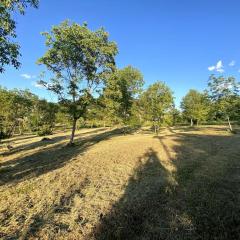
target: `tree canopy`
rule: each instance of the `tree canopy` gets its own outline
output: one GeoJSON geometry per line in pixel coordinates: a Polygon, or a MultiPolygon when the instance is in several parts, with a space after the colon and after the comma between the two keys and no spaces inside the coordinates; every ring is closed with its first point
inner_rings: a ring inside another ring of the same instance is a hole
{"type": "Polygon", "coordinates": [[[201,121],[206,120],[209,111],[210,103],[206,94],[198,92],[198,91],[191,89],[188,92],[185,97],[183,97],[181,104],[181,109],[182,107],[184,117],[189,120],[191,120],[191,124],[192,126],[194,121],[195,122],[198,124],[200,120],[201,121]]]}
{"type": "Polygon", "coordinates": [[[233,77],[225,77],[221,76],[217,77],[213,75],[212,74],[209,78],[208,85],[208,92],[209,96],[212,101],[212,106],[214,106],[214,111],[215,118],[224,118],[228,120],[230,130],[232,130],[232,127],[229,119],[233,116],[236,111],[238,111],[238,103],[239,99],[240,83],[233,77]]]}
{"type": "Polygon", "coordinates": [[[155,132],[157,132],[161,123],[163,123],[165,114],[171,110],[173,106],[173,94],[169,87],[164,83],[159,81],[157,81],[157,82],[149,86],[147,90],[143,92],[140,99],[141,105],[146,116],[148,120],[153,121],[155,128],[155,132]]]}
{"type": "Polygon", "coordinates": [[[141,73],[138,69],[134,68],[131,65],[126,67],[118,70],[114,72],[108,80],[104,92],[105,105],[108,110],[109,117],[116,120],[124,123],[124,126],[127,122],[131,114],[131,109],[135,98],[141,91],[144,82],[143,77],[141,73]]]}
{"type": "Polygon", "coordinates": [[[6,64],[7,65],[11,65],[15,67],[15,68],[19,68],[20,64],[18,57],[20,54],[20,47],[18,43],[13,40],[17,37],[16,34],[16,22],[12,16],[12,12],[16,12],[16,11],[23,15],[24,13],[25,15],[25,9],[29,6],[31,6],[37,8],[40,1],[36,0],[1,0],[0,5],[0,61],[0,73],[4,72],[6,64]]]}
{"type": "Polygon", "coordinates": [[[87,24],[80,25],[76,23],[72,23],[65,21],[58,26],[54,26],[50,32],[42,33],[46,38],[46,45],[48,49],[43,57],[39,59],[38,63],[43,64],[53,73],[53,77],[48,81],[42,79],[39,83],[43,85],[49,90],[57,94],[60,103],[66,107],[68,114],[72,117],[73,123],[72,135],[69,143],[73,143],[74,134],[77,120],[84,115],[94,95],[98,91],[97,87],[104,83],[108,77],[115,69],[115,56],[118,52],[115,42],[109,41],[107,32],[102,28],[95,31],[88,29],[87,24]]]}

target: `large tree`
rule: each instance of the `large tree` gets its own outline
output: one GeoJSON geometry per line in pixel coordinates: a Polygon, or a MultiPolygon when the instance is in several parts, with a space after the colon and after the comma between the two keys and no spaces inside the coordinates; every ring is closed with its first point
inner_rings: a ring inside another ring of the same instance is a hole
{"type": "Polygon", "coordinates": [[[118,70],[114,72],[107,82],[106,88],[104,90],[104,95],[106,107],[108,109],[108,113],[111,118],[121,122],[125,126],[127,123],[131,114],[131,109],[135,98],[141,91],[144,82],[143,77],[141,73],[138,69],[134,68],[131,65],[126,67],[118,70]]]}
{"type": "Polygon", "coordinates": [[[171,90],[165,83],[158,81],[157,82],[149,86],[147,90],[141,95],[140,102],[146,116],[148,120],[152,121],[155,131],[156,135],[157,134],[159,130],[160,124],[163,123],[164,119],[166,113],[170,112],[173,106],[173,94],[171,90]]]}
{"type": "Polygon", "coordinates": [[[51,31],[43,33],[46,38],[46,45],[48,48],[44,56],[39,59],[38,64],[44,64],[53,74],[49,81],[47,81],[42,79],[38,82],[43,85],[49,90],[57,94],[60,104],[66,107],[68,113],[71,117],[73,122],[72,127],[72,132],[70,140],[70,144],[74,144],[73,143],[77,120],[85,114],[90,103],[99,86],[106,80],[108,75],[114,71],[115,67],[115,56],[117,53],[117,48],[116,44],[108,39],[108,33],[102,28],[95,31],[88,30],[87,24],[81,25],[65,21],[58,26],[54,26],[51,31]]]}
{"type": "Polygon", "coordinates": [[[208,85],[208,93],[211,99],[215,109],[215,114],[219,116],[222,116],[227,119],[229,126],[229,128],[232,132],[232,128],[230,120],[231,113],[235,111],[234,107],[237,100],[239,98],[240,84],[234,77],[225,77],[221,76],[217,77],[215,75],[211,75],[209,78],[208,85]]]}
{"type": "Polygon", "coordinates": [[[206,119],[208,115],[210,103],[206,94],[205,93],[201,93],[196,90],[190,89],[188,93],[183,98],[181,103],[181,107],[183,111],[183,114],[186,119],[190,121],[192,127],[195,121],[198,126],[199,121],[201,121],[206,120],[206,119]]]}
{"type": "Polygon", "coordinates": [[[39,0],[1,0],[0,3],[0,73],[4,72],[5,68],[5,65],[11,65],[17,68],[21,65],[18,59],[20,47],[18,43],[14,42],[14,40],[16,37],[16,22],[13,17],[13,12],[18,12],[23,15],[25,13],[25,9],[29,6],[35,7],[38,7],[39,0]]]}

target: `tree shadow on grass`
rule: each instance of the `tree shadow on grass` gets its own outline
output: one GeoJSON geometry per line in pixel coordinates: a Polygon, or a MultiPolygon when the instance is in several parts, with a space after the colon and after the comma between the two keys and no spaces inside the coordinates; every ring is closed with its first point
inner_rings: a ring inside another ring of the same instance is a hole
{"type": "Polygon", "coordinates": [[[153,149],[150,148],[142,158],[139,158],[139,162],[132,177],[129,180],[127,188],[125,190],[124,196],[114,205],[110,213],[103,217],[100,224],[96,228],[94,234],[94,238],[99,239],[157,239],[153,237],[160,236],[164,237],[164,232],[160,233],[158,226],[163,229],[169,227],[164,220],[169,217],[167,215],[168,209],[165,208],[166,202],[166,195],[171,194],[166,192],[165,184],[168,184],[168,173],[161,163],[153,149]],[[147,158],[146,162],[143,163],[141,159],[146,159],[147,158]]]}
{"type": "Polygon", "coordinates": [[[239,239],[240,233],[240,145],[240,136],[218,136],[187,134],[180,133],[172,136],[176,144],[171,148],[176,152],[176,156],[171,158],[168,145],[165,141],[168,137],[156,137],[169,158],[169,163],[175,165],[175,171],[171,173],[164,166],[155,151],[151,148],[143,157],[148,159],[143,163],[140,158],[134,174],[131,178],[130,178],[124,194],[117,203],[113,205],[111,211],[106,215],[101,218],[99,223],[95,227],[90,237],[98,240],[103,239],[169,239],[200,240],[221,239],[219,240],[239,239]]]}
{"type": "Polygon", "coordinates": [[[85,138],[77,139],[74,147],[68,147],[64,145],[64,143],[55,144],[54,146],[44,149],[44,148],[30,155],[19,158],[15,160],[11,160],[0,164],[0,185],[17,183],[21,181],[35,177],[61,167],[62,167],[70,161],[74,159],[77,155],[82,154],[88,150],[92,146],[103,140],[109,139],[114,136],[121,134],[121,129],[113,129],[115,130],[108,131],[90,136],[85,138]]]}
{"type": "Polygon", "coordinates": [[[66,136],[57,136],[59,137],[54,137],[47,141],[42,141],[40,140],[36,142],[30,143],[23,145],[18,146],[13,148],[13,150],[9,151],[7,151],[1,154],[3,157],[12,155],[13,154],[18,153],[24,151],[32,150],[36,148],[45,146],[49,145],[54,144],[57,142],[59,142],[67,138],[66,136]]]}
{"type": "MultiPolygon", "coordinates": [[[[177,133],[176,132],[177,129],[178,133],[190,132],[194,131],[198,131],[209,130],[209,127],[210,126],[201,125],[197,126],[196,125],[192,126],[176,126],[167,128],[173,133],[177,133]]],[[[217,126],[211,126],[210,128],[212,131],[219,132],[228,131],[228,126],[222,125],[221,127],[217,126]]]]}
{"type": "Polygon", "coordinates": [[[31,134],[24,134],[22,135],[16,135],[8,139],[4,139],[0,142],[3,144],[7,144],[15,141],[19,141],[20,139],[20,141],[32,139],[38,137],[37,135],[31,134]]]}
{"type": "MultiPolygon", "coordinates": [[[[67,139],[70,138],[70,132],[69,135],[60,136],[52,137],[51,135],[46,137],[50,139],[46,141],[42,141],[40,140],[36,142],[24,144],[19,146],[15,147],[10,151],[3,152],[1,155],[4,156],[9,156],[15,153],[20,153],[18,152],[32,150],[36,148],[50,145],[67,139]]],[[[98,129],[81,133],[75,135],[75,139],[82,137],[88,134],[95,134],[103,131],[107,128],[102,128],[98,129]]],[[[28,138],[35,138],[40,136],[36,136],[32,135],[33,136],[28,138]]],[[[8,143],[12,144],[10,139],[8,143]]],[[[21,138],[16,140],[18,140],[18,141],[23,139],[21,138]]],[[[44,138],[43,136],[42,138],[44,138]]]]}

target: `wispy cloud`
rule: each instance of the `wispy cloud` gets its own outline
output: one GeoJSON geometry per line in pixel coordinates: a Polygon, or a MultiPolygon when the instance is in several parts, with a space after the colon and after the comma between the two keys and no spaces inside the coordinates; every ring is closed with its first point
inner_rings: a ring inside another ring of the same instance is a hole
{"type": "Polygon", "coordinates": [[[36,81],[32,81],[31,84],[33,86],[40,89],[44,89],[44,86],[40,84],[36,81]]]}
{"type": "Polygon", "coordinates": [[[22,74],[20,76],[26,79],[32,79],[37,77],[35,75],[31,75],[26,73],[22,74]]]}
{"type": "Polygon", "coordinates": [[[231,67],[235,66],[236,63],[233,59],[229,64],[230,68],[231,67]]]}
{"type": "Polygon", "coordinates": [[[209,71],[216,71],[222,73],[224,72],[224,69],[222,68],[224,68],[222,60],[219,60],[216,65],[210,66],[208,68],[209,71]]]}
{"type": "Polygon", "coordinates": [[[211,71],[215,70],[215,66],[212,66],[208,67],[208,70],[211,71]]]}
{"type": "Polygon", "coordinates": [[[222,61],[220,61],[222,60],[218,61],[216,67],[216,71],[221,73],[224,72],[223,65],[222,61]]]}

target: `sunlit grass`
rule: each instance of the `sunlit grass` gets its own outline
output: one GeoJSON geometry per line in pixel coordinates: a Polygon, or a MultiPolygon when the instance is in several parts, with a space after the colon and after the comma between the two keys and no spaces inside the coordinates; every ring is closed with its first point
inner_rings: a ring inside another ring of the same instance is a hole
{"type": "Polygon", "coordinates": [[[238,232],[236,223],[239,219],[237,214],[239,210],[238,197],[239,181],[240,151],[239,146],[240,138],[239,134],[232,135],[222,127],[213,126],[190,129],[186,128],[176,128],[162,129],[158,137],[145,130],[123,136],[119,131],[108,129],[98,129],[82,130],[77,133],[76,146],[71,148],[65,147],[70,133],[58,133],[51,136],[52,142],[40,142],[41,138],[35,137],[22,140],[16,138],[9,142],[14,147],[12,152],[4,150],[0,165],[1,178],[0,195],[0,235],[3,239],[24,237],[28,239],[139,239],[204,239],[234,237],[238,232]],[[20,151],[13,151],[18,147],[20,151]]]}

